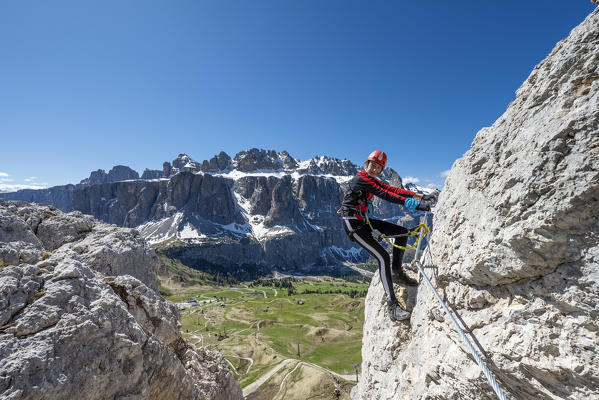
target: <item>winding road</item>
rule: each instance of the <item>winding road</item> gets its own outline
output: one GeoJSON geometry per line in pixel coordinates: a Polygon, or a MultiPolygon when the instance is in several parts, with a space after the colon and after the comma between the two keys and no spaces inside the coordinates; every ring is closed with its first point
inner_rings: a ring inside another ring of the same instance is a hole
{"type": "Polygon", "coordinates": [[[243,393],[244,397],[246,397],[257,390],[259,387],[269,379],[282,368],[294,360],[292,359],[285,359],[280,363],[276,366],[263,375],[258,379],[243,389],[243,393]]]}

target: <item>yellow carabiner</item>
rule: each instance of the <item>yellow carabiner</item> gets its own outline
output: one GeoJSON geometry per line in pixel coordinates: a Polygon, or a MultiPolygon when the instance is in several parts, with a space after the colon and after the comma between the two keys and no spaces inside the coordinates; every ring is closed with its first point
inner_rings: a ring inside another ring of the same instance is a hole
{"type": "MultiPolygon", "coordinates": [[[[424,237],[429,234],[430,231],[427,225],[421,222],[417,227],[409,231],[410,236],[418,236],[415,242],[412,246],[408,246],[406,247],[397,245],[390,240],[385,235],[381,234],[381,238],[386,242],[391,245],[397,248],[405,250],[416,248],[419,242],[420,231],[424,229],[424,237]]],[[[370,230],[374,230],[372,226],[369,221],[370,230]]]]}

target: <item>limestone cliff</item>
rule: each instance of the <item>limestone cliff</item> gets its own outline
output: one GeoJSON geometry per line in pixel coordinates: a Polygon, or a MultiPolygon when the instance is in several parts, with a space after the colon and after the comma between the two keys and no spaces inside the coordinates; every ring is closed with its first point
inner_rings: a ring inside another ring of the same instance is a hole
{"type": "MultiPolygon", "coordinates": [[[[490,127],[478,132],[470,150],[454,164],[438,203],[434,220],[435,229],[430,244],[432,260],[438,270],[428,269],[434,284],[468,329],[508,397],[516,399],[580,399],[599,398],[599,322],[599,10],[595,10],[534,69],[502,116],[490,127]]],[[[495,399],[495,395],[425,283],[410,292],[397,288],[413,314],[408,323],[390,323],[383,306],[383,290],[376,275],[367,297],[360,384],[353,393],[353,399],[495,399]]]]}
{"type": "Polygon", "coordinates": [[[92,400],[115,399],[242,399],[242,392],[221,354],[189,344],[180,335],[179,312],[173,304],[161,298],[157,291],[154,268],[159,260],[137,231],[106,224],[77,212],[66,214],[50,207],[0,200],[0,399],[87,399],[92,400]]]}

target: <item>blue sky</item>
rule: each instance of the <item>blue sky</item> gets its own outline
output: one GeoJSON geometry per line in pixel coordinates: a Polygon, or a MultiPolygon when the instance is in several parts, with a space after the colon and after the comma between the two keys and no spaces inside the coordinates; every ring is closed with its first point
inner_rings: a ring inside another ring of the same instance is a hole
{"type": "Polygon", "coordinates": [[[419,178],[421,184],[443,184],[442,174],[468,149],[478,129],[492,124],[505,110],[517,89],[540,60],[596,7],[587,0],[482,2],[478,1],[407,1],[299,0],[57,1],[0,1],[0,190],[75,183],[89,176],[90,171],[125,164],[141,173],[146,168],[157,169],[183,151],[200,162],[223,150],[230,155],[254,147],[286,151],[303,161],[316,155],[328,155],[360,163],[372,149],[383,149],[389,155],[389,165],[403,176],[419,178]]]}

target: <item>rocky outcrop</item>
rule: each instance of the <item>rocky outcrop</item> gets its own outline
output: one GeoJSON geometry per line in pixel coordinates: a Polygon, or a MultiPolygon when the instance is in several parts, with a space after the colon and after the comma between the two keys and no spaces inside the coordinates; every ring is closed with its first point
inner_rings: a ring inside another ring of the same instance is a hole
{"type": "MultiPolygon", "coordinates": [[[[509,398],[518,399],[586,399],[599,397],[599,380],[597,348],[599,341],[599,73],[599,10],[595,10],[533,70],[504,114],[493,125],[478,132],[470,150],[454,164],[439,200],[430,247],[435,270],[428,269],[435,285],[460,319],[509,398]]],[[[399,293],[413,314],[409,323],[391,323],[385,313],[382,287],[375,277],[366,300],[366,317],[364,329],[362,375],[353,399],[492,399],[496,397],[429,289],[422,282],[417,290],[399,293]]]]}
{"type": "Polygon", "coordinates": [[[65,214],[53,208],[18,202],[0,201],[0,360],[0,397],[4,399],[192,399],[242,399],[242,393],[220,353],[196,348],[181,338],[178,309],[173,304],[162,299],[157,291],[154,270],[158,260],[137,231],[104,224],[78,212],[65,214]]]}
{"type": "Polygon", "coordinates": [[[220,153],[209,160],[204,160],[200,169],[201,171],[206,172],[218,172],[230,170],[234,167],[231,158],[226,153],[221,151],[220,153]]]}
{"type": "Polygon", "coordinates": [[[85,179],[80,182],[81,185],[94,185],[120,181],[129,180],[139,179],[139,175],[137,172],[126,166],[121,165],[117,165],[110,170],[108,174],[104,170],[100,169],[91,173],[89,178],[85,179]]]}
{"type": "Polygon", "coordinates": [[[72,202],[73,192],[82,185],[74,185],[70,184],[68,185],[57,186],[46,189],[25,189],[10,193],[1,193],[0,198],[7,200],[17,200],[42,204],[51,205],[66,212],[72,211],[72,202]]]}
{"type": "Polygon", "coordinates": [[[151,170],[146,168],[143,173],[141,177],[141,179],[146,180],[160,179],[164,177],[164,172],[160,170],[151,170]]]}
{"type": "Polygon", "coordinates": [[[172,162],[172,169],[170,173],[172,175],[178,172],[183,171],[196,172],[200,170],[201,164],[197,162],[186,154],[182,153],[172,162]]]}
{"type": "Polygon", "coordinates": [[[278,153],[272,150],[265,150],[254,148],[246,151],[242,151],[236,155],[233,162],[235,167],[240,171],[247,172],[261,170],[270,170],[293,169],[297,166],[297,162],[285,151],[278,153]]]}
{"type": "Polygon", "coordinates": [[[341,160],[324,156],[316,156],[298,167],[298,173],[318,175],[321,174],[337,176],[353,176],[362,169],[348,160],[341,160]]]}

